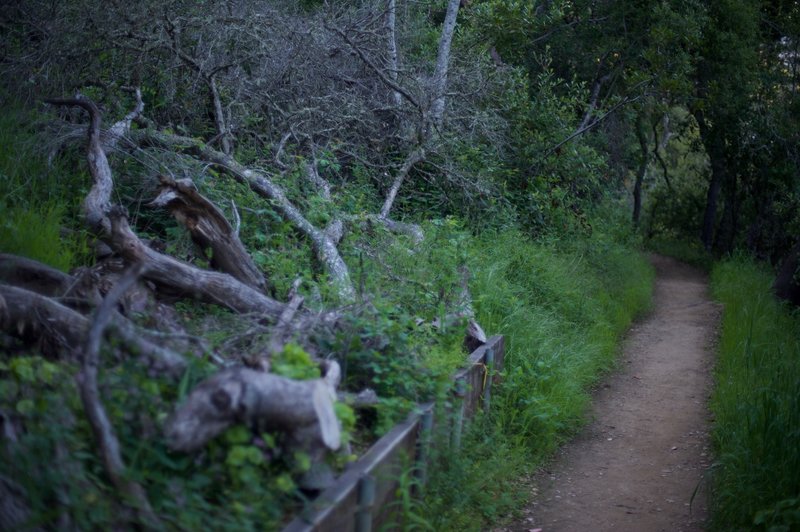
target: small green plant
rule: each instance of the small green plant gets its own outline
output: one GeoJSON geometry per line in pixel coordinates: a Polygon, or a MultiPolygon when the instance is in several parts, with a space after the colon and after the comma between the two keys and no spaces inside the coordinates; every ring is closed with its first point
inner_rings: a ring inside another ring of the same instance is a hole
{"type": "Polygon", "coordinates": [[[272,360],[271,371],[275,374],[298,380],[307,380],[319,378],[321,375],[319,366],[312,360],[310,355],[298,345],[293,343],[289,343],[284,346],[283,350],[275,355],[272,360]]]}

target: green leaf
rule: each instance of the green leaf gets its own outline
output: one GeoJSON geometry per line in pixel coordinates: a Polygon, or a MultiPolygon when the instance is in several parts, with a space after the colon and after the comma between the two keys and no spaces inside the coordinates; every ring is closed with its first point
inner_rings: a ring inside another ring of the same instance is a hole
{"type": "Polygon", "coordinates": [[[19,401],[16,405],[16,410],[19,414],[24,415],[28,415],[32,413],[35,409],[35,404],[33,400],[29,399],[24,399],[19,401]]]}
{"type": "Polygon", "coordinates": [[[227,443],[236,445],[237,444],[242,444],[249,443],[251,439],[251,433],[244,425],[237,425],[225,431],[223,438],[227,443]]]}

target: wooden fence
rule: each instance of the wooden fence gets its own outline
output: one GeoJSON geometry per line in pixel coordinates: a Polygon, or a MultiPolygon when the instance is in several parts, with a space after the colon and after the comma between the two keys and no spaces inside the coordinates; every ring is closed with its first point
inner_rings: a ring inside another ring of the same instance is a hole
{"type": "MultiPolygon", "coordinates": [[[[305,510],[284,528],[283,532],[333,531],[340,532],[369,532],[391,524],[397,507],[397,494],[401,478],[408,470],[408,464],[415,463],[419,482],[425,482],[435,405],[429,403],[417,407],[407,420],[397,425],[379,440],[360,458],[348,467],[336,481],[307,506],[305,510]]],[[[454,374],[452,412],[444,422],[451,422],[451,446],[459,449],[465,422],[481,408],[488,409],[490,405],[492,384],[499,381],[498,372],[502,370],[504,359],[504,340],[502,336],[494,336],[485,344],[469,355],[466,367],[454,374]]]]}

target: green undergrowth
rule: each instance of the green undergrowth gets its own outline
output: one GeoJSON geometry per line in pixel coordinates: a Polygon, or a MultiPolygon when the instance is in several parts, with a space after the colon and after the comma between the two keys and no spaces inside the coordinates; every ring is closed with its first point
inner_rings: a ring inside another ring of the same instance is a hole
{"type": "Polygon", "coordinates": [[[0,252],[16,254],[38,260],[63,271],[84,263],[88,256],[86,241],[79,223],[70,224],[70,220],[75,218],[80,201],[79,197],[87,191],[74,185],[67,179],[64,166],[57,161],[50,165],[42,154],[43,148],[32,124],[32,115],[11,104],[4,104],[5,111],[0,115],[0,218],[0,252]]]}
{"type": "Polygon", "coordinates": [[[714,258],[712,254],[704,249],[699,241],[690,241],[675,239],[657,238],[646,241],[646,248],[655,253],[672,257],[702,269],[708,272],[712,269],[714,262],[714,258]]]}
{"type": "Polygon", "coordinates": [[[712,274],[713,294],[724,306],[714,391],[711,406],[715,419],[713,434],[716,458],[712,474],[712,529],[717,530],[768,530],[774,532],[800,529],[800,315],[775,299],[771,293],[772,272],[748,258],[736,257],[715,265],[712,274]]]}
{"type": "MultiPolygon", "coordinates": [[[[319,368],[309,352],[339,361],[343,376],[342,389],[353,393],[371,387],[381,399],[364,413],[338,403],[335,410],[355,451],[363,450],[405,417],[415,404],[437,399],[446,404],[453,372],[464,365],[465,283],[468,278],[472,307],[486,333],[506,335],[504,383],[496,392],[492,414],[478,417],[464,435],[462,453],[451,453],[444,438],[435,448],[430,484],[422,501],[403,498],[404,523],[437,530],[476,529],[510,514],[525,499],[524,476],[581,425],[588,400],[587,391],[599,374],[613,366],[619,337],[634,316],[648,306],[651,272],[621,220],[601,222],[616,211],[597,213],[591,225],[565,208],[559,232],[531,235],[503,218],[475,225],[468,220],[427,211],[417,219],[426,235],[423,241],[392,233],[363,212],[374,212],[379,196],[363,175],[345,188],[332,179],[335,204],[323,200],[293,171],[279,178],[288,195],[321,227],[335,215],[348,213],[347,233],[340,246],[358,294],[358,303],[345,307],[335,329],[312,339],[294,338],[273,361],[273,372],[296,379],[319,377],[319,368]]],[[[281,434],[233,427],[193,455],[169,451],[163,437],[163,421],[196,385],[218,370],[210,351],[235,363],[263,353],[270,343],[268,330],[221,307],[185,298],[171,302],[174,320],[205,347],[183,351],[191,363],[179,381],[153,375],[112,342],[105,343],[99,380],[102,398],[119,438],[128,476],[142,484],[154,509],[168,528],[229,530],[276,529],[308,499],[298,485],[310,466],[310,456],[287,448],[281,434]]],[[[106,475],[74,383],[77,364],[0,335],[0,410],[18,429],[15,445],[0,445],[0,481],[11,478],[27,496],[34,526],[53,527],[68,516],[78,529],[112,528],[128,519],[106,475]]],[[[125,205],[136,233],[173,256],[202,268],[210,268],[209,259],[168,213],[148,206],[158,187],[157,175],[191,175],[200,190],[234,220],[234,206],[241,217],[240,237],[269,281],[269,293],[282,301],[298,276],[308,309],[337,308],[337,301],[307,239],[276,214],[271,205],[244,186],[204,165],[154,151],[130,159],[115,153],[110,160],[115,177],[114,202],[125,205]]],[[[90,184],[81,147],[68,148],[49,163],[35,114],[11,107],[0,119],[0,252],[22,255],[66,271],[92,262],[80,214],[81,203],[90,184]]],[[[145,312],[132,317],[142,327],[156,328],[160,318],[145,312]]],[[[331,466],[340,470],[353,456],[342,453],[331,458],[331,466]]],[[[413,472],[408,471],[403,485],[413,487],[413,472]]]]}
{"type": "Polygon", "coordinates": [[[605,232],[597,225],[591,235],[534,242],[513,231],[481,236],[469,247],[475,278],[472,286],[478,319],[487,332],[505,335],[506,351],[502,385],[496,390],[490,415],[478,417],[465,439],[464,451],[457,455],[440,449],[447,459],[440,460],[426,499],[426,515],[435,530],[479,530],[511,514],[530,494],[525,478],[584,422],[590,387],[603,372],[613,368],[621,337],[636,316],[648,309],[654,271],[633,245],[605,232]]]}

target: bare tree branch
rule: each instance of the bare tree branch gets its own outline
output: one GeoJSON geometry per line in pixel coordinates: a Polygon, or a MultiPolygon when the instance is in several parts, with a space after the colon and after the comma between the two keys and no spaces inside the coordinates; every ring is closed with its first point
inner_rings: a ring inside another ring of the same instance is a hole
{"type": "Polygon", "coordinates": [[[153,512],[143,488],[136,482],[127,478],[118,440],[101,400],[97,382],[100,346],[103,332],[111,320],[116,303],[135,282],[144,270],[144,265],[140,263],[130,268],[106,297],[95,312],[86,342],[82,368],[77,378],[83,405],[99,447],[105,469],[115,487],[120,491],[125,501],[133,504],[142,523],[152,527],[161,528],[161,522],[153,512]]]}
{"type": "Polygon", "coordinates": [[[400,188],[404,180],[414,165],[423,160],[425,156],[425,150],[421,147],[414,150],[407,156],[402,165],[395,175],[392,186],[387,194],[382,208],[380,214],[380,218],[387,218],[390,212],[400,188]]]}
{"type": "Polygon", "coordinates": [[[452,39],[455,31],[456,21],[461,0],[449,0],[445,19],[440,38],[434,78],[434,83],[433,92],[434,98],[431,110],[431,121],[435,127],[439,127],[442,122],[445,105],[445,97],[452,39]]]}
{"type": "Polygon", "coordinates": [[[243,166],[230,156],[209,147],[205,144],[192,138],[179,136],[150,130],[131,131],[131,138],[135,143],[145,145],[149,144],[191,154],[207,162],[215,164],[239,181],[248,185],[254,191],[260,195],[271,200],[280,214],[308,237],[319,259],[337,290],[338,294],[343,301],[354,301],[355,295],[347,266],[341,257],[335,244],[324,231],[314,226],[287,197],[282,188],[268,178],[266,174],[243,166]]]}

